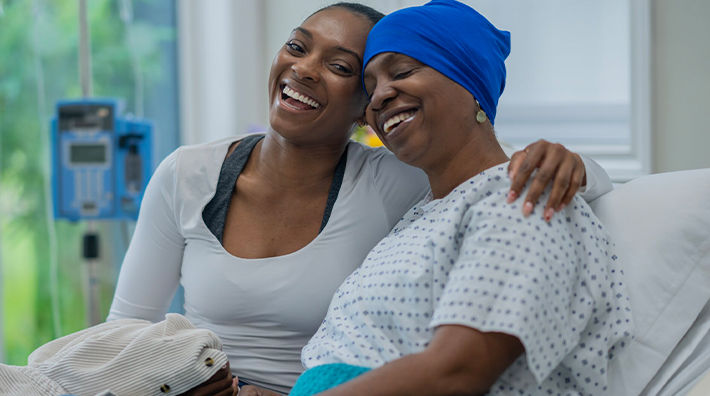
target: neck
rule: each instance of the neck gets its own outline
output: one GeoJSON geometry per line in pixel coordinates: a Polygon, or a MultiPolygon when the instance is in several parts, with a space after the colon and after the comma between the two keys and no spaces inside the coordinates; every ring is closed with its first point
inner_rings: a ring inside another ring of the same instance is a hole
{"type": "Polygon", "coordinates": [[[269,131],[251,155],[247,166],[271,184],[283,188],[307,188],[332,179],[333,173],[338,162],[347,146],[347,141],[335,143],[327,143],[316,145],[302,145],[294,144],[273,131],[269,131]]]}
{"type": "Polygon", "coordinates": [[[464,144],[448,146],[454,149],[448,153],[446,160],[424,170],[428,177],[434,199],[442,198],[447,195],[460,184],[488,168],[505,162],[509,160],[492,131],[474,131],[464,144]]]}

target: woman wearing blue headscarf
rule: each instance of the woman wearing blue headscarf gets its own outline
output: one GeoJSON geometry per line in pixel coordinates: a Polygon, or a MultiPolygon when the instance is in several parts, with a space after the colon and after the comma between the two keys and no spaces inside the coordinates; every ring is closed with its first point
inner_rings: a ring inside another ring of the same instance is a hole
{"type": "Polygon", "coordinates": [[[472,8],[452,0],[435,0],[425,5],[401,10],[382,19],[370,32],[365,52],[363,81],[370,100],[366,113],[367,122],[401,161],[425,170],[433,193],[410,210],[336,291],[323,324],[302,351],[302,362],[308,368],[292,390],[292,395],[381,395],[544,394],[605,395],[609,362],[631,337],[632,322],[623,279],[608,236],[586,203],[577,196],[553,221],[546,222],[539,216],[522,217],[514,205],[506,205],[508,159],[496,140],[493,129],[497,103],[505,84],[505,63],[510,47],[510,33],[499,30],[472,8]]]}

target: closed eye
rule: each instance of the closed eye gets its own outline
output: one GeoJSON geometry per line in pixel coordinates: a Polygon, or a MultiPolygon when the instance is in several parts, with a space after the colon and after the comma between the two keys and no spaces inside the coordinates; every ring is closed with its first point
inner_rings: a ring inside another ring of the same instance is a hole
{"type": "Polygon", "coordinates": [[[344,65],[339,64],[337,63],[333,63],[332,66],[335,70],[343,74],[351,74],[353,73],[352,69],[344,65]]]}
{"type": "Polygon", "coordinates": [[[365,89],[365,93],[367,98],[367,102],[370,103],[374,93],[374,89],[376,88],[376,86],[370,87],[369,88],[366,84],[364,88],[365,89]]]}
{"type": "Polygon", "coordinates": [[[414,70],[415,69],[410,69],[405,71],[396,73],[393,78],[395,80],[397,80],[405,78],[409,76],[414,70]]]}

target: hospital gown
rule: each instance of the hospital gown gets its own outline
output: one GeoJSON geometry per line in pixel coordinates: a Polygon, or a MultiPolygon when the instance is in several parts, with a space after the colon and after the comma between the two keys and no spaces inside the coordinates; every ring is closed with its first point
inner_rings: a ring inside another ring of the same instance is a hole
{"type": "Polygon", "coordinates": [[[632,327],[629,303],[623,283],[623,275],[613,253],[613,246],[603,228],[586,203],[577,197],[548,223],[541,219],[541,207],[526,219],[518,206],[504,203],[510,184],[506,174],[507,163],[489,169],[461,184],[444,198],[422,202],[411,209],[382,241],[371,251],[362,265],[346,279],[336,292],[323,323],[302,352],[302,363],[308,368],[327,363],[343,363],[374,368],[405,355],[420,352],[429,344],[437,325],[464,325],[483,331],[498,331],[518,336],[526,352],[510,366],[490,390],[490,394],[561,394],[600,395],[606,392],[607,365],[614,354],[630,340],[632,327]]]}

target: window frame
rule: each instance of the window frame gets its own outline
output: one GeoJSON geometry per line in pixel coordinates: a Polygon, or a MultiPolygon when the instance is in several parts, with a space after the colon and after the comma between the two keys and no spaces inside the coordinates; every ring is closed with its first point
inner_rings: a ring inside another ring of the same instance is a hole
{"type": "MultiPolygon", "coordinates": [[[[588,106],[556,104],[517,106],[506,106],[505,113],[496,118],[504,125],[512,130],[518,128],[535,127],[544,128],[544,124],[560,126],[558,130],[564,130],[566,126],[589,129],[603,128],[605,123],[615,125],[628,122],[628,144],[612,143],[564,143],[568,149],[591,157],[603,167],[614,182],[624,182],[637,177],[651,173],[652,163],[652,153],[651,86],[651,0],[627,0],[629,4],[629,100],[628,105],[602,104],[588,106]]],[[[517,149],[521,149],[532,141],[523,142],[523,136],[519,139],[510,136],[511,144],[517,149]]],[[[506,140],[504,132],[501,139],[506,140]]]]}

